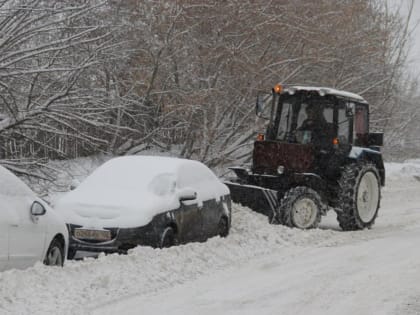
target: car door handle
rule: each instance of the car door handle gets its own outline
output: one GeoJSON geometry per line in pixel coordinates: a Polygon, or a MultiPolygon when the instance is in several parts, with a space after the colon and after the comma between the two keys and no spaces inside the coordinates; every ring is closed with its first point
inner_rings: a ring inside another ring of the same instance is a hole
{"type": "Polygon", "coordinates": [[[18,227],[20,225],[16,224],[10,224],[11,227],[18,227]]]}

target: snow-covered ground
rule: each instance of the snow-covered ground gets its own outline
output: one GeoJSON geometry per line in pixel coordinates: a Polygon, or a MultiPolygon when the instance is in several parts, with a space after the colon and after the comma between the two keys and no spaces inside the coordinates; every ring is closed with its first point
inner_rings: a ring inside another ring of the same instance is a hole
{"type": "Polygon", "coordinates": [[[112,255],[86,259],[82,261],[69,261],[64,268],[49,268],[39,264],[25,271],[12,270],[0,273],[0,314],[198,314],[420,314],[420,253],[419,248],[420,230],[420,161],[415,160],[402,164],[387,164],[387,185],[383,192],[382,206],[376,223],[371,230],[352,232],[340,232],[333,211],[324,219],[320,229],[305,231],[270,225],[265,217],[238,206],[234,207],[232,231],[227,239],[214,238],[205,243],[196,243],[162,250],[138,247],[125,256],[112,255]]]}

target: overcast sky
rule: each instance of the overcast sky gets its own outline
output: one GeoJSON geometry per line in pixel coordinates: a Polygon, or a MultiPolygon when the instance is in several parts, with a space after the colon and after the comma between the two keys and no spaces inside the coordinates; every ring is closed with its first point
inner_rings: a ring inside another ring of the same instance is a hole
{"type": "MultiPolygon", "coordinates": [[[[415,72],[420,76],[420,25],[416,25],[420,22],[420,0],[415,0],[414,4],[414,8],[411,20],[411,29],[416,28],[415,29],[412,35],[412,46],[410,54],[410,60],[415,72]]],[[[394,4],[402,4],[405,10],[402,14],[406,14],[408,10],[408,5],[411,0],[389,0],[394,4]]]]}

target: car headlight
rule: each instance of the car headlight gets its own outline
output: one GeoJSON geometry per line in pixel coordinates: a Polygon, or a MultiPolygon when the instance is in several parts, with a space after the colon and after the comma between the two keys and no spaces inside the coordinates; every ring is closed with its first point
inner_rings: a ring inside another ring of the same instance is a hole
{"type": "Polygon", "coordinates": [[[284,172],[284,166],[280,165],[279,167],[278,165],[277,172],[279,174],[283,174],[284,172]]]}

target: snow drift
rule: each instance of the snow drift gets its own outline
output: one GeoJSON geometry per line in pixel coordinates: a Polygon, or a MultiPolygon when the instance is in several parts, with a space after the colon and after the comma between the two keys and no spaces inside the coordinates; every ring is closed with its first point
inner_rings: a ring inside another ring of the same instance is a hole
{"type": "MultiPolygon", "coordinates": [[[[407,189],[405,184],[413,182],[420,186],[413,178],[411,171],[406,173],[397,171],[397,165],[386,167],[390,176],[384,191],[384,197],[377,222],[374,229],[347,233],[340,231],[333,213],[324,219],[320,229],[305,231],[268,224],[266,217],[234,204],[231,234],[225,239],[215,237],[204,243],[194,243],[162,250],[143,247],[138,247],[132,250],[125,256],[115,255],[101,256],[97,259],[88,258],[83,261],[68,261],[64,268],[49,268],[39,264],[24,271],[12,270],[0,273],[0,314],[86,314],[100,306],[129,297],[157,292],[224,270],[232,270],[255,259],[281,253],[286,250],[299,260],[300,253],[320,247],[335,247],[347,244],[352,244],[389,235],[398,230],[414,228],[420,221],[420,198],[407,189]]],[[[413,163],[414,167],[420,171],[420,163],[413,163]]],[[[403,163],[398,168],[405,168],[403,163]]]]}

